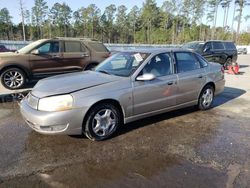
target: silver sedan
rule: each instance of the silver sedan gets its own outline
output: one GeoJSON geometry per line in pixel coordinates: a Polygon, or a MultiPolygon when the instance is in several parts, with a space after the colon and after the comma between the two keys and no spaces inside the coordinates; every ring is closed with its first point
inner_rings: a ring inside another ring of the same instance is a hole
{"type": "Polygon", "coordinates": [[[88,71],[61,75],[44,79],[39,81],[34,88],[21,102],[20,108],[23,118],[31,128],[40,133],[45,134],[66,134],[71,135],[84,134],[92,140],[103,140],[111,136],[117,129],[120,125],[154,115],[189,106],[196,106],[202,110],[206,110],[211,107],[214,97],[223,91],[225,83],[223,70],[219,64],[207,62],[204,58],[194,52],[181,49],[157,49],[144,50],[121,52],[115,54],[96,67],[95,71],[88,71]]]}

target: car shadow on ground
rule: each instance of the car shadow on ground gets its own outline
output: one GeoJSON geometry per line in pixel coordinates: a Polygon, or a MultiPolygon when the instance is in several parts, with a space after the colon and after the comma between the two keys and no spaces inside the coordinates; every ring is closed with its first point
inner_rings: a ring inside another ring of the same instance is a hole
{"type": "Polygon", "coordinates": [[[240,65],[240,69],[249,67],[249,65],[240,65]]]}
{"type": "MultiPolygon", "coordinates": [[[[120,127],[116,134],[112,137],[115,137],[140,128],[153,124],[166,120],[185,115],[199,111],[197,107],[196,106],[181,109],[169,112],[154,116],[146,118],[143,119],[138,121],[132,122],[120,127]]],[[[219,95],[215,97],[213,104],[212,109],[222,105],[243,95],[246,91],[241,89],[229,87],[225,87],[224,92],[219,95]]]]}
{"type": "Polygon", "coordinates": [[[246,93],[246,91],[241,89],[229,87],[225,87],[224,91],[222,93],[215,97],[213,104],[213,105],[212,109],[213,108],[220,106],[228,102],[237,98],[246,93]]]}
{"type": "MultiPolygon", "coordinates": [[[[145,127],[166,120],[185,115],[193,113],[200,110],[195,106],[190,106],[192,107],[189,107],[173,111],[146,118],[133,122],[127,124],[120,127],[114,135],[110,138],[109,139],[125,134],[131,131],[145,127]]],[[[241,89],[229,87],[225,87],[224,92],[219,95],[215,97],[212,109],[222,105],[235,99],[246,93],[246,91],[241,89]]],[[[80,136],[74,136],[72,137],[79,138],[86,138],[86,137],[82,135],[80,136]]]]}
{"type": "MultiPolygon", "coordinates": [[[[180,116],[181,116],[192,113],[198,110],[197,109],[197,108],[193,106],[194,107],[190,107],[165,113],[158,115],[146,118],[145,118],[141,120],[126,124],[126,125],[120,127],[116,134],[112,137],[115,137],[137,129],[140,128],[153,124],[157,123],[161,121],[166,120],[180,116]]],[[[213,108],[215,108],[224,104],[239,97],[245,93],[246,93],[246,91],[241,89],[229,87],[225,87],[224,92],[219,95],[215,97],[213,105],[212,109],[213,108]]],[[[0,103],[17,102],[19,102],[24,97],[28,94],[29,91],[24,91],[24,92],[8,94],[6,95],[0,95],[0,103]]],[[[85,138],[85,137],[81,135],[82,136],[74,136],[72,137],[79,138],[85,138]]]]}

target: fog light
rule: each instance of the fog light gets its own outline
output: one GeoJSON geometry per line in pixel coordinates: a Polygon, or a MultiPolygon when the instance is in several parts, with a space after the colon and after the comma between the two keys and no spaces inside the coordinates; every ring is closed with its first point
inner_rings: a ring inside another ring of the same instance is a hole
{"type": "Polygon", "coordinates": [[[68,127],[68,124],[64,125],[60,125],[46,126],[40,126],[40,129],[44,131],[55,131],[55,132],[64,130],[65,129],[68,127]]]}

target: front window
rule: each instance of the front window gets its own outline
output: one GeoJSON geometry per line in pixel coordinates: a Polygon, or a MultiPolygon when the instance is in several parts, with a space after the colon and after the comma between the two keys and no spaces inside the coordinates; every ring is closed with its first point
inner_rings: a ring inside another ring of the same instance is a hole
{"type": "Polygon", "coordinates": [[[128,52],[122,52],[115,54],[107,59],[96,67],[95,71],[113,75],[121,76],[126,77],[130,76],[139,66],[141,63],[145,61],[145,60],[149,55],[148,53],[128,52]]]}
{"type": "Polygon", "coordinates": [[[225,48],[224,47],[222,43],[223,42],[213,42],[213,49],[217,50],[221,50],[225,48]]]}
{"type": "Polygon", "coordinates": [[[59,51],[59,42],[49,42],[44,44],[38,48],[39,52],[39,53],[43,54],[50,53],[58,53],[59,51]]]}
{"type": "Polygon", "coordinates": [[[147,63],[140,74],[140,75],[149,73],[154,75],[155,77],[159,77],[168,75],[172,74],[171,63],[171,58],[170,53],[163,53],[155,56],[147,63]]]}

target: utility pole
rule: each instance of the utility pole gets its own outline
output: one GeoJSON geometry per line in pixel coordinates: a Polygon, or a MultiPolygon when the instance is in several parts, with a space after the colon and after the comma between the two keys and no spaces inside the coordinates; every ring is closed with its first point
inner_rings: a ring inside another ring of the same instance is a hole
{"type": "Polygon", "coordinates": [[[22,26],[23,34],[23,40],[26,41],[25,27],[24,18],[24,12],[23,1],[21,0],[19,0],[20,9],[21,13],[22,26]]]}

